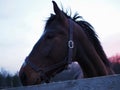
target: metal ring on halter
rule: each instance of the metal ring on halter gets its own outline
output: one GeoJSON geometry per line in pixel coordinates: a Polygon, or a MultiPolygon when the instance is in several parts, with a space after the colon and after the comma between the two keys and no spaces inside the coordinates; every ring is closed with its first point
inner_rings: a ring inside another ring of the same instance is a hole
{"type": "Polygon", "coordinates": [[[69,40],[68,43],[68,47],[70,48],[74,48],[74,41],[73,40],[69,40]]]}
{"type": "Polygon", "coordinates": [[[49,82],[51,77],[48,77],[46,74],[46,73],[55,69],[59,69],[55,71],[56,72],[52,74],[55,75],[56,74],[63,69],[63,65],[65,66],[64,69],[66,66],[67,65],[72,63],[73,53],[74,44],[73,37],[73,23],[72,25],[70,18],[69,21],[69,27],[70,25],[68,32],[69,30],[69,35],[68,40],[69,38],[68,43],[68,55],[69,56],[65,57],[64,61],[61,61],[61,62],[45,68],[44,69],[40,67],[39,67],[32,62],[30,61],[28,57],[25,59],[25,64],[28,64],[34,71],[39,72],[40,76],[43,80],[43,81],[48,82],[49,82]]]}

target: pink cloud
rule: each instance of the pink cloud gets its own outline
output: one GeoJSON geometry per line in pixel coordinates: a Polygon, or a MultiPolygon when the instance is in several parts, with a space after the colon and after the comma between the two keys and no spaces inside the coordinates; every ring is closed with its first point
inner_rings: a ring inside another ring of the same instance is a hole
{"type": "Polygon", "coordinates": [[[105,51],[107,56],[109,57],[113,56],[117,54],[120,54],[120,35],[116,34],[108,38],[102,42],[102,45],[105,51]]]}

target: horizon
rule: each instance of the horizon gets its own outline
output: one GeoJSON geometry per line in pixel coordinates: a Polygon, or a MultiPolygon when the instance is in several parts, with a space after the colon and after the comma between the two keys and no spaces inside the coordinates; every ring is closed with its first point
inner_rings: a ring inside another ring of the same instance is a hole
{"type": "MultiPolygon", "coordinates": [[[[6,70],[13,73],[19,70],[26,57],[30,52],[35,44],[41,36],[44,29],[45,21],[50,15],[53,11],[52,0],[45,0],[41,2],[40,0],[22,0],[18,1],[14,0],[8,1],[10,0],[0,0],[0,35],[1,33],[0,40],[0,69],[2,66],[6,70]]],[[[62,10],[61,3],[65,12],[67,10],[71,10],[73,16],[75,12],[78,12],[80,16],[84,16],[82,17],[87,21],[95,28],[95,32],[99,35],[99,39],[107,56],[108,57],[110,57],[120,53],[120,47],[119,49],[120,43],[120,29],[119,25],[120,21],[120,7],[119,5],[120,1],[110,0],[112,1],[106,0],[100,0],[102,1],[94,0],[63,0],[55,0],[60,8],[62,10]]]]}

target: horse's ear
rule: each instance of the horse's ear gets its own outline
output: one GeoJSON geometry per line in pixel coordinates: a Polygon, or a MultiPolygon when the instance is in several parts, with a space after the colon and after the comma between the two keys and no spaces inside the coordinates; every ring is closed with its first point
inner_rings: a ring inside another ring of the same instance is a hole
{"type": "Polygon", "coordinates": [[[53,6],[55,14],[59,17],[57,18],[59,18],[63,20],[65,20],[66,17],[65,16],[61,10],[59,8],[55,1],[51,1],[53,2],[53,6]]]}
{"type": "Polygon", "coordinates": [[[56,2],[55,1],[51,1],[53,2],[53,5],[54,11],[56,15],[60,15],[61,11],[58,6],[56,2]]]}

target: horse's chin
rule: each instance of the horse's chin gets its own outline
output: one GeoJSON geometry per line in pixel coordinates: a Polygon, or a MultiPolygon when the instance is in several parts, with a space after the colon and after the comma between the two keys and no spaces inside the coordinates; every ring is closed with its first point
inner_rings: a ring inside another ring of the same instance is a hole
{"type": "Polygon", "coordinates": [[[51,82],[57,81],[55,82],[59,81],[72,80],[76,79],[80,79],[84,78],[83,69],[82,71],[81,65],[80,67],[78,63],[71,63],[73,64],[69,64],[68,67],[61,72],[55,75],[51,80],[51,82]]]}

